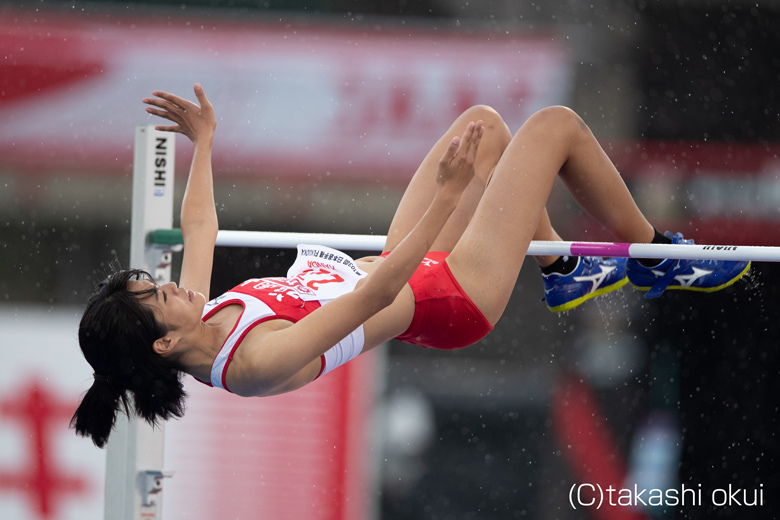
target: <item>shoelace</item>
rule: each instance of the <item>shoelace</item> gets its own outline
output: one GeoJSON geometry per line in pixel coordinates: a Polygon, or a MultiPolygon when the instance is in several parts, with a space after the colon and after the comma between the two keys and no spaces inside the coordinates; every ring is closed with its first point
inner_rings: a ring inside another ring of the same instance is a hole
{"type": "Polygon", "coordinates": [[[594,261],[592,257],[582,257],[583,267],[583,271],[587,271],[588,273],[592,270],[594,261]]]}
{"type": "Polygon", "coordinates": [[[662,294],[674,279],[677,274],[683,269],[682,260],[676,260],[669,268],[663,276],[657,280],[655,284],[645,293],[644,297],[647,299],[657,298],[662,294]]]}
{"type": "MultiPolygon", "coordinates": [[[[687,245],[695,243],[693,239],[685,239],[682,234],[683,233],[678,232],[671,237],[673,244],[683,244],[687,245]]],[[[668,236],[670,235],[665,235],[668,236]]]]}

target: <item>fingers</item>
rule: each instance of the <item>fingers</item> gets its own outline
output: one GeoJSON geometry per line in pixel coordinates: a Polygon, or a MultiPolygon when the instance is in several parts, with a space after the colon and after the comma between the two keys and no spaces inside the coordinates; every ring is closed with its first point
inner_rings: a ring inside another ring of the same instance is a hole
{"type": "Polygon", "coordinates": [[[185,133],[180,125],[178,125],[171,126],[171,125],[166,126],[162,125],[157,125],[159,126],[155,126],[155,130],[161,131],[172,132],[181,133],[185,133]]]}
{"type": "Polygon", "coordinates": [[[460,147],[461,139],[455,136],[451,141],[440,161],[443,164],[450,164],[457,153],[460,147]]]}
{"type": "MultiPolygon", "coordinates": [[[[148,113],[178,122],[180,121],[171,116],[171,114],[178,115],[189,110],[199,108],[195,104],[180,97],[170,93],[162,91],[155,91],[151,94],[157,98],[144,98],[143,103],[157,107],[163,110],[158,110],[147,108],[148,113]]],[[[195,93],[199,100],[208,103],[205,94],[199,84],[196,84],[195,93]]]]}
{"type": "Polygon", "coordinates": [[[212,136],[216,127],[216,122],[213,108],[206,96],[204,88],[197,82],[193,88],[197,100],[192,102],[165,91],[152,91],[152,97],[143,99],[143,103],[147,105],[146,112],[152,115],[166,119],[174,124],[159,125],[154,128],[161,131],[181,133],[187,137],[194,143],[201,139],[199,138],[212,136]]]}
{"type": "Polygon", "coordinates": [[[184,120],[194,114],[199,117],[205,114],[207,118],[213,117],[213,107],[207,98],[203,87],[197,82],[193,88],[196,97],[199,104],[189,101],[168,92],[162,91],[152,91],[153,97],[143,99],[143,103],[151,106],[146,109],[147,113],[168,119],[179,124],[183,124],[184,120]]]}
{"type": "MultiPolygon", "coordinates": [[[[177,123],[181,122],[180,114],[183,110],[180,105],[174,104],[176,103],[161,97],[160,99],[154,98],[147,98],[143,99],[143,104],[152,105],[146,108],[147,113],[170,120],[177,123]]],[[[153,95],[165,94],[165,93],[155,91],[153,95]]]]}
{"type": "Polygon", "coordinates": [[[193,107],[195,105],[193,103],[173,94],[163,91],[153,91],[152,94],[153,95],[164,100],[168,103],[168,106],[173,106],[181,109],[185,109],[193,107]]]}
{"type": "Polygon", "coordinates": [[[469,163],[474,164],[479,144],[484,133],[484,128],[482,120],[475,122],[469,122],[461,138],[454,137],[440,160],[442,164],[449,164],[456,160],[465,160],[469,163]]]}
{"type": "Polygon", "coordinates": [[[166,127],[164,128],[160,126],[156,127],[158,130],[173,131],[177,131],[181,132],[181,126],[183,123],[183,119],[177,113],[171,112],[167,110],[161,110],[150,107],[146,107],[146,113],[153,115],[166,119],[176,124],[176,128],[179,130],[175,130],[169,129],[173,127],[166,127]]]}
{"type": "MultiPolygon", "coordinates": [[[[173,94],[163,91],[155,91],[151,94],[160,99],[150,98],[143,99],[144,103],[156,106],[172,112],[178,109],[185,111],[189,109],[199,108],[196,104],[173,94]]],[[[196,96],[201,106],[211,105],[207,98],[205,92],[200,84],[196,83],[193,89],[196,96]]]]}
{"type": "Polygon", "coordinates": [[[484,133],[484,128],[483,123],[481,120],[476,123],[473,144],[473,153],[476,154],[482,137],[484,133]]]}
{"type": "Polygon", "coordinates": [[[194,86],[194,91],[196,96],[202,108],[204,106],[209,106],[211,105],[209,101],[206,96],[205,92],[202,86],[198,82],[194,86]]]}
{"type": "Polygon", "coordinates": [[[171,117],[171,113],[167,110],[161,110],[154,108],[150,107],[146,107],[146,112],[153,115],[170,119],[171,117]]]}
{"type": "Polygon", "coordinates": [[[475,123],[471,121],[467,126],[463,136],[462,141],[464,143],[462,152],[463,156],[472,160],[475,159],[477,150],[482,136],[484,132],[483,122],[480,120],[475,123]]]}
{"type": "MultiPolygon", "coordinates": [[[[157,97],[143,99],[143,103],[151,106],[146,108],[146,113],[166,119],[177,124],[173,125],[159,125],[155,127],[156,130],[163,131],[181,133],[185,133],[183,126],[185,122],[184,117],[188,109],[197,108],[195,104],[168,92],[160,91],[155,91],[151,93],[157,97]]],[[[205,99],[205,94],[202,93],[202,87],[199,91],[196,87],[195,92],[197,97],[205,99]]]]}

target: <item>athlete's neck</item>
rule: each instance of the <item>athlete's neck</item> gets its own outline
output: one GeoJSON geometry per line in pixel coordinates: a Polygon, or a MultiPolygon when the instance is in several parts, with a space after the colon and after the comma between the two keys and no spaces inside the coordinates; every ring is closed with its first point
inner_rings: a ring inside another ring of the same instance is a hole
{"type": "Polygon", "coordinates": [[[181,350],[181,354],[177,361],[183,366],[183,371],[204,382],[210,381],[212,365],[225,340],[233,328],[235,321],[228,319],[219,319],[215,317],[206,322],[201,322],[199,326],[187,336],[186,342],[181,350]]]}

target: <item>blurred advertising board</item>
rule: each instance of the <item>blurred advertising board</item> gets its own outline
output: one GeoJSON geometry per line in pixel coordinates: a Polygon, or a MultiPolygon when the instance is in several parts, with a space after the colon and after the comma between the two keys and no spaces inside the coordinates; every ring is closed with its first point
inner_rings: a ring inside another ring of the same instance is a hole
{"type": "Polygon", "coordinates": [[[48,172],[66,168],[114,175],[124,171],[131,158],[130,146],[134,125],[153,123],[140,101],[154,90],[166,90],[194,100],[192,84],[202,83],[219,116],[215,161],[221,171],[233,174],[275,174],[306,180],[307,176],[327,174],[339,178],[384,178],[406,182],[436,139],[463,110],[475,104],[492,105],[514,129],[540,107],[567,102],[572,72],[565,43],[552,35],[462,31],[421,27],[387,29],[377,26],[287,24],[280,22],[246,23],[205,18],[109,16],[48,16],[44,13],[17,13],[0,20],[0,157],[15,169],[48,172]]]}

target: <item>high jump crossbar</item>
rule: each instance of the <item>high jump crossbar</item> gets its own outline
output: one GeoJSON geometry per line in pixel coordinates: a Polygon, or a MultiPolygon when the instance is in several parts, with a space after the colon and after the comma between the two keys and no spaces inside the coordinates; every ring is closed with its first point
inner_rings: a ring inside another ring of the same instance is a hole
{"type": "MultiPolygon", "coordinates": [[[[780,262],[780,247],[768,246],[677,244],[657,244],[590,242],[531,241],[526,255],[590,256],[667,259],[742,260],[770,262],[780,262]]],[[[237,247],[296,248],[298,244],[314,244],[352,251],[382,251],[387,236],[375,235],[276,232],[229,230],[220,230],[217,236],[216,245],[222,247],[237,247]]],[[[183,243],[181,229],[156,229],[150,233],[149,239],[152,244],[163,245],[177,245],[183,243]]]]}

